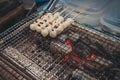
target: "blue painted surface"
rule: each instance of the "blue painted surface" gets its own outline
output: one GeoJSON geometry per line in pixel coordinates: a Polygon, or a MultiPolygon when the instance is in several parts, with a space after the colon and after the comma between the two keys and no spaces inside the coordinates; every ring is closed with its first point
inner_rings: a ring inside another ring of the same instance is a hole
{"type": "Polygon", "coordinates": [[[45,2],[49,1],[51,0],[35,0],[36,3],[45,2]]]}

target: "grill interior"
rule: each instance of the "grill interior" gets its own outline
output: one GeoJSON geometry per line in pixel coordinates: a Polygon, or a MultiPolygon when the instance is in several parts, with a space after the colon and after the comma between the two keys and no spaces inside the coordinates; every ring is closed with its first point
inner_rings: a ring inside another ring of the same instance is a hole
{"type": "MultiPolygon", "coordinates": [[[[119,69],[120,64],[116,64],[116,59],[113,59],[119,54],[120,50],[120,44],[119,40],[113,38],[101,33],[87,27],[84,27],[87,25],[82,25],[76,22],[69,27],[64,32],[54,39],[47,37],[43,38],[41,34],[30,30],[29,28],[29,24],[30,24],[39,17],[34,16],[35,18],[34,20],[32,15],[29,19],[33,19],[29,21],[23,21],[23,24],[20,25],[16,27],[12,27],[9,31],[12,31],[1,34],[0,46],[1,52],[14,62],[18,64],[18,66],[20,66],[25,69],[24,70],[23,72],[28,73],[33,76],[36,80],[40,79],[51,80],[82,80],[80,79],[87,80],[98,80],[96,79],[105,80],[107,77],[109,80],[109,76],[103,75],[103,73],[106,74],[106,68],[116,67],[119,69]]],[[[20,79],[13,74],[15,79],[10,79],[13,80],[26,80],[26,78],[22,77],[22,79],[20,79]]],[[[1,60],[0,69],[4,68],[1,66],[6,66],[1,60]]],[[[9,72],[9,70],[8,70],[4,72],[9,72]]],[[[8,75],[12,77],[12,74],[8,75]]]]}

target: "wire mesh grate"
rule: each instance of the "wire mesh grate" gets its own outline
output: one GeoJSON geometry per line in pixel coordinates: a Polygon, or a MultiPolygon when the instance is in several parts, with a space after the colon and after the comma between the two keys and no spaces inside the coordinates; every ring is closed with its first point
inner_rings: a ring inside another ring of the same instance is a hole
{"type": "Polygon", "coordinates": [[[1,80],[26,80],[31,79],[29,77],[23,74],[18,70],[17,71],[15,67],[12,66],[14,65],[9,65],[12,63],[7,62],[6,64],[6,60],[1,57],[0,58],[0,72],[1,70],[0,74],[1,80]]]}
{"type": "MultiPolygon", "coordinates": [[[[103,69],[105,67],[112,65],[112,61],[109,60],[104,58],[108,56],[108,54],[113,54],[114,51],[118,51],[119,53],[120,47],[118,44],[120,43],[119,41],[112,38],[109,38],[106,36],[93,30],[84,27],[84,26],[77,23],[71,25],[70,27],[63,31],[64,32],[54,39],[47,37],[46,38],[42,37],[42,35],[34,31],[32,31],[29,29],[29,25],[39,17],[35,17],[37,18],[32,20],[28,22],[27,22],[21,26],[14,30],[9,34],[4,36],[0,41],[0,49],[9,56],[11,56],[14,61],[21,64],[25,69],[27,71],[30,73],[35,75],[38,79],[53,80],[73,80],[69,77],[72,75],[72,77],[73,77],[79,74],[79,70],[80,71],[80,75],[84,76],[84,79],[82,80],[97,80],[96,78],[97,78],[94,73],[94,69],[98,70],[99,68],[103,69]],[[97,56],[102,56],[105,55],[105,57],[99,57],[97,56]],[[94,66],[99,66],[95,68],[94,66]],[[89,68],[90,68],[90,70],[86,70],[89,68]],[[95,77],[94,79],[91,77],[94,77],[95,76],[95,77]],[[89,62],[89,59],[90,60],[92,61],[89,62]],[[102,48],[103,46],[104,48],[104,49],[102,48]],[[88,61],[86,61],[87,58],[88,61]],[[83,74],[81,74],[82,71],[83,74]],[[100,46],[95,46],[98,45],[100,46]],[[92,68],[92,73],[91,71],[92,68]],[[117,45],[116,43],[117,41],[117,45]]],[[[10,32],[6,32],[6,34],[8,33],[10,32]]]]}

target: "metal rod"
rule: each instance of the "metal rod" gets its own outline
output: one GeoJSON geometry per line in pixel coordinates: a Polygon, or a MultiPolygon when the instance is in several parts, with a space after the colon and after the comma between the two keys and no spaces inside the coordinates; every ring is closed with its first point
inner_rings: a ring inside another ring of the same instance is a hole
{"type": "Polygon", "coordinates": [[[56,61],[57,63],[57,59],[58,60],[62,57],[60,56],[55,60],[54,61],[54,62],[47,67],[46,70],[48,70],[56,61]]]}
{"type": "Polygon", "coordinates": [[[60,14],[61,14],[67,10],[69,8],[67,7],[61,11],[60,14]]]}
{"type": "MultiPolygon", "coordinates": [[[[63,59],[57,63],[51,71],[52,73],[52,70],[55,70],[58,65],[63,61],[63,59]]],[[[54,72],[54,73],[55,73],[56,72],[54,72]]]]}
{"type": "Polygon", "coordinates": [[[64,16],[64,18],[65,18],[73,12],[75,10],[71,10],[69,13],[64,16]]]}
{"type": "MultiPolygon", "coordinates": [[[[60,6],[58,9],[53,12],[53,14],[54,14],[60,10],[61,8],[60,6]]],[[[69,7],[67,7],[63,9],[60,13],[62,12],[62,13],[69,7]]]]}
{"type": "MultiPolygon", "coordinates": [[[[65,64],[66,66],[66,63],[62,65],[58,68],[57,67],[57,71],[53,74],[57,74],[60,70],[61,69],[62,69],[65,64]]],[[[60,64],[60,63],[59,62],[59,64],[60,64]]]]}

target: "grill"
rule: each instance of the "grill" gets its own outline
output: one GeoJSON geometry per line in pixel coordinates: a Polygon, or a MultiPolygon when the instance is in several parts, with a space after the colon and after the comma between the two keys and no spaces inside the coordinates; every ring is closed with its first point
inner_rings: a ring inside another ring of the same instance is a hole
{"type": "MultiPolygon", "coordinates": [[[[62,34],[58,35],[55,39],[49,37],[45,37],[45,38],[39,33],[32,31],[29,29],[29,25],[34,21],[44,15],[42,12],[39,16],[36,12],[35,14],[33,14],[29,17],[23,20],[7,30],[0,35],[1,38],[0,43],[1,55],[6,57],[5,58],[5,59],[9,59],[10,62],[15,63],[18,67],[19,65],[18,70],[22,68],[22,73],[23,73],[28,76],[28,75],[32,77],[30,78],[25,78],[19,74],[17,77],[17,72],[12,70],[10,71],[6,68],[10,67],[1,61],[0,62],[0,69],[7,74],[8,74],[8,78],[5,74],[5,78],[8,79],[10,75],[11,77],[12,75],[11,80],[15,80],[13,78],[16,80],[29,80],[33,78],[33,80],[43,80],[41,79],[48,80],[82,80],[80,79],[87,80],[95,80],[102,79],[104,80],[104,75],[102,75],[102,72],[107,68],[114,65],[115,64],[112,55],[115,55],[120,52],[120,43],[119,39],[114,38],[95,30],[90,28],[90,26],[85,24],[80,24],[76,19],[75,22],[71,26],[63,31],[62,34]],[[5,68],[7,69],[2,69],[5,68]]],[[[72,17],[73,13],[77,11],[73,10],[68,16],[68,17],[72,17]]],[[[68,10],[64,11],[62,15],[64,15],[68,13],[67,11],[68,10]]],[[[4,78],[4,75],[0,75],[3,77],[0,77],[0,78],[4,78]]],[[[57,9],[57,11],[61,11],[61,9],[57,9]]],[[[55,13],[56,10],[52,12],[55,13]]]]}
{"type": "Polygon", "coordinates": [[[29,80],[27,79],[31,80],[31,78],[26,75],[18,69],[13,65],[6,60],[2,57],[0,57],[0,72],[1,70],[0,76],[0,80],[29,80]]]}

